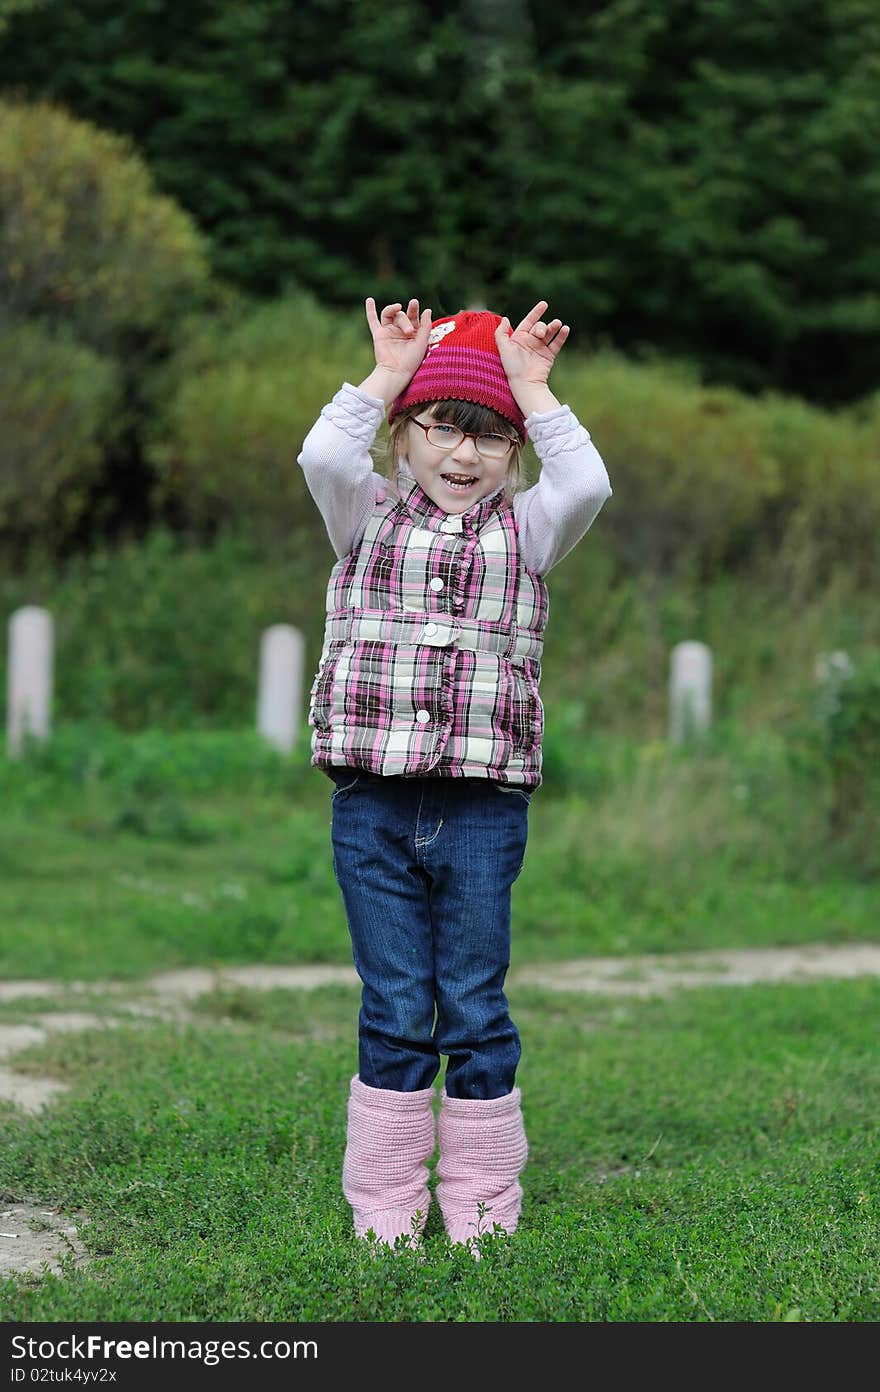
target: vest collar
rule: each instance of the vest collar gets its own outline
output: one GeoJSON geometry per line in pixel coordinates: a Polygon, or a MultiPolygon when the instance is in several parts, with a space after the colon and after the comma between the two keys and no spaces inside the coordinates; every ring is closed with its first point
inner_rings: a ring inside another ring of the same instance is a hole
{"type": "Polygon", "coordinates": [[[479,529],[493,512],[499,509],[504,503],[504,484],[500,485],[494,492],[482,498],[462,514],[448,514],[430,498],[408,472],[403,471],[398,474],[398,487],[401,500],[416,523],[427,530],[455,532],[479,529]]]}

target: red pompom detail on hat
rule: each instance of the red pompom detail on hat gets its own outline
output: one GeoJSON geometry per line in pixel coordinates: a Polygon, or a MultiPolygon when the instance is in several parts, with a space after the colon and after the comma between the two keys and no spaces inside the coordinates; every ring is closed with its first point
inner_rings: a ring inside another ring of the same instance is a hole
{"type": "Polygon", "coordinates": [[[408,405],[451,399],[466,401],[491,408],[513,424],[524,443],[526,438],[525,419],[512,394],[494,336],[503,317],[487,311],[464,311],[433,321],[427,353],[405,389],[393,402],[389,411],[389,422],[408,405]]]}

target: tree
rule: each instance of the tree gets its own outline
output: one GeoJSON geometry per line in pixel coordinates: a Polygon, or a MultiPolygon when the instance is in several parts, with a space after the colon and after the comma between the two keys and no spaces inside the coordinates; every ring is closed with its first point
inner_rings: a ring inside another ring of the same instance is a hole
{"type": "Polygon", "coordinates": [[[880,142],[880,13],[874,0],[768,0],[751,8],[732,0],[607,0],[581,7],[559,0],[315,0],[302,6],[283,0],[195,0],[184,8],[165,0],[81,0],[78,6],[23,0],[0,38],[0,84],[57,101],[106,128],[131,134],[164,192],[181,203],[210,237],[214,270],[250,292],[267,298],[299,284],[335,307],[352,308],[367,292],[395,300],[415,293],[439,313],[480,301],[516,314],[546,295],[585,344],[615,346],[633,355],[690,357],[709,381],[796,392],[826,404],[845,404],[874,388],[880,369],[880,190],[875,152],[880,142]]]}
{"type": "Polygon", "coordinates": [[[98,518],[144,511],[151,482],[139,449],[140,416],[149,408],[149,376],[168,355],[186,313],[211,303],[212,289],[204,239],[188,215],[155,190],[148,169],[123,137],[105,133],[51,105],[0,101],[0,353],[5,371],[0,413],[0,533],[15,544],[40,531],[62,547],[81,527],[98,518]]]}
{"type": "Polygon", "coordinates": [[[155,190],[149,170],[126,139],[99,130],[50,105],[1,102],[0,107],[0,296],[8,313],[20,318],[70,326],[80,341],[100,351],[115,352],[135,338],[161,344],[173,337],[173,324],[184,309],[205,300],[209,276],[205,241],[189,215],[155,190]]]}

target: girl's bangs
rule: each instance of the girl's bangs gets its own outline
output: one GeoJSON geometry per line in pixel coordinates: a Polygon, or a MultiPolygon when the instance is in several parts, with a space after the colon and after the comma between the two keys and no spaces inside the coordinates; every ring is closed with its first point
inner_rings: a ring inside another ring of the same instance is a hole
{"type": "Polygon", "coordinates": [[[511,421],[490,407],[457,399],[451,399],[442,401],[424,404],[415,410],[414,415],[430,407],[431,413],[436,420],[455,425],[463,430],[478,433],[504,433],[518,438],[516,430],[511,421]]]}

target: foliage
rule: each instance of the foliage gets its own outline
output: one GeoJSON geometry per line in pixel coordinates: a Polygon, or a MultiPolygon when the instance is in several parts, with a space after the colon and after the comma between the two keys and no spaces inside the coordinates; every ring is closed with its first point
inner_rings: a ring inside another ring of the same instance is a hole
{"type": "Polygon", "coordinates": [[[172,325],[186,305],[203,301],[208,275],[205,243],[189,215],[155,190],[150,172],[129,141],[101,130],[44,102],[33,105],[4,101],[0,110],[0,297],[15,319],[35,319],[70,327],[81,342],[102,353],[119,352],[145,341],[153,345],[167,343],[172,325]]]}
{"type": "MultiPolygon", "coordinates": [[[[776,587],[802,602],[828,585],[837,567],[851,571],[860,589],[880,582],[876,536],[880,528],[880,414],[870,403],[835,414],[771,392],[756,399],[729,388],[705,387],[684,362],[635,364],[608,350],[590,356],[574,348],[555,368],[554,389],[588,427],[608,466],[614,492],[590,536],[568,564],[585,565],[582,553],[608,540],[619,580],[627,574],[665,583],[711,579],[728,569],[738,573],[762,564],[776,587]]],[[[156,386],[145,449],[157,477],[153,502],[206,533],[233,520],[244,522],[274,545],[299,525],[314,566],[321,568],[328,551],[324,529],[294,460],[320,409],[344,380],[359,382],[372,363],[363,315],[334,313],[305,293],[292,293],[270,304],[240,301],[225,315],[194,318],[156,386]]],[[[531,480],[539,469],[531,447],[526,458],[531,480]]]]}
{"type": "Polygon", "coordinates": [[[792,764],[808,769],[813,777],[818,770],[829,782],[827,821],[834,840],[850,848],[863,864],[880,867],[880,647],[873,647],[851,656],[843,650],[820,654],[817,660],[817,687],[810,719],[802,718],[792,732],[792,764]]]}
{"type": "Polygon", "coordinates": [[[617,555],[629,571],[680,578],[695,569],[703,578],[714,574],[753,549],[764,528],[766,515],[783,493],[779,463],[767,438],[766,412],[742,394],[723,388],[706,388],[680,366],[660,364],[634,366],[618,356],[606,353],[565,365],[555,387],[561,399],[574,402],[606,460],[615,494],[598,524],[609,535],[617,555]]]}
{"type": "Polygon", "coordinates": [[[872,784],[877,785],[880,777],[880,649],[862,655],[850,674],[842,680],[824,719],[824,735],[834,783],[832,818],[835,825],[850,824],[866,816],[872,784]]]}
{"type": "Polygon", "coordinates": [[[597,523],[630,571],[666,579],[763,569],[773,584],[798,603],[826,586],[838,567],[851,571],[857,586],[878,584],[880,559],[875,540],[880,529],[880,410],[872,397],[850,410],[827,412],[796,397],[766,391],[755,398],[729,388],[704,386],[692,368],[680,361],[637,364],[606,351],[588,358],[576,352],[558,364],[555,391],[587,424],[607,463],[615,492],[597,523]]]}
{"type": "Polygon", "coordinates": [[[292,536],[314,531],[314,506],[294,460],[319,408],[341,385],[340,372],[356,383],[368,374],[372,362],[368,332],[357,318],[326,310],[307,294],[292,294],[270,305],[238,300],[223,314],[193,320],[154,386],[154,408],[144,429],[145,453],[155,474],[153,500],[156,510],[173,509],[175,517],[203,535],[242,520],[274,546],[289,546],[292,536]]]}
{"type": "Polygon", "coordinates": [[[121,520],[124,527],[142,523],[148,487],[138,438],[148,406],[150,374],[168,353],[185,314],[223,302],[210,280],[205,241],[190,216],[155,189],[150,172],[127,138],[101,131],[54,105],[0,100],[0,358],[4,371],[0,400],[3,446],[0,455],[0,535],[15,558],[38,538],[59,556],[87,542],[92,532],[121,520]]]}
{"type": "Polygon", "coordinates": [[[0,0],[0,35],[13,16],[29,12],[51,2],[51,0],[0,0]]]}
{"type": "Polygon", "coordinates": [[[880,365],[880,189],[876,177],[876,135],[880,105],[880,21],[874,0],[776,0],[744,14],[738,0],[607,0],[589,7],[468,0],[324,1],[295,7],[283,0],[177,6],[168,0],[131,0],[122,11],[108,0],[9,6],[0,45],[0,86],[29,100],[46,99],[134,140],[162,190],[188,210],[211,240],[214,270],[251,292],[269,298],[298,283],[327,303],[349,309],[370,292],[390,300],[416,293],[439,314],[479,301],[518,315],[544,295],[590,348],[609,344],[631,355],[689,357],[705,379],[757,392],[768,387],[833,405],[855,400],[876,387],[880,365]]]}
{"type": "MultiPolygon", "coordinates": [[[[307,572],[320,572],[332,558],[322,523],[295,459],[321,408],[344,381],[362,381],[372,362],[362,313],[335,313],[304,292],[293,292],[267,305],[235,293],[209,313],[190,313],[178,322],[174,346],[131,390],[131,359],[87,358],[68,331],[6,321],[7,390],[0,402],[8,422],[4,458],[8,490],[17,496],[19,534],[27,544],[62,549],[52,515],[58,485],[68,477],[74,494],[63,504],[94,527],[110,512],[128,527],[167,523],[178,535],[210,542],[226,529],[250,531],[257,545],[273,552],[302,547],[307,572]],[[59,430],[84,443],[59,457],[59,430]]],[[[729,388],[704,386],[682,361],[635,364],[608,349],[590,356],[575,348],[556,367],[555,390],[588,427],[609,468],[614,492],[586,541],[550,577],[555,588],[574,570],[583,577],[609,557],[616,606],[648,603],[653,621],[670,588],[701,585],[723,574],[752,574],[800,606],[829,586],[838,570],[850,574],[856,589],[868,590],[880,581],[880,469],[880,396],[835,414],[771,392],[755,399],[729,388]]],[[[530,446],[526,461],[530,481],[537,477],[538,463],[530,446]]]]}
{"type": "Polygon", "coordinates": [[[105,454],[119,436],[122,392],[116,363],[77,341],[67,332],[52,332],[41,324],[0,319],[0,418],[4,430],[0,460],[0,535],[41,535],[44,543],[56,549],[88,513],[91,488],[102,471],[105,454]]]}

